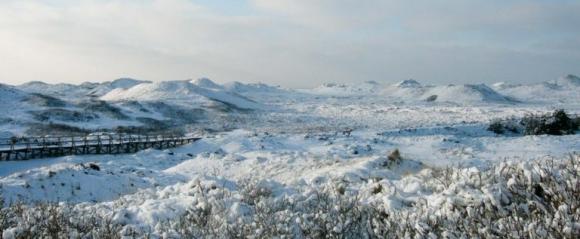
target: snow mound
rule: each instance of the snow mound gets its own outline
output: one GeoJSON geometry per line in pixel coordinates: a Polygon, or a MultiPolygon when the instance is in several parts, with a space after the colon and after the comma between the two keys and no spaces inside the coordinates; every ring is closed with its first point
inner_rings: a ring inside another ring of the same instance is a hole
{"type": "Polygon", "coordinates": [[[512,84],[505,82],[498,82],[493,84],[492,85],[492,89],[497,90],[509,89],[511,88],[523,86],[519,84],[512,84]]]}
{"type": "Polygon", "coordinates": [[[553,103],[576,102],[580,101],[580,91],[578,91],[578,87],[580,87],[580,78],[573,75],[567,75],[555,80],[543,82],[535,84],[519,85],[494,85],[494,88],[499,92],[504,95],[534,103],[553,103]]]}
{"type": "Polygon", "coordinates": [[[397,100],[405,100],[403,101],[412,100],[416,100],[417,98],[421,98],[422,94],[425,92],[425,88],[418,81],[411,79],[407,79],[409,80],[404,80],[395,84],[390,85],[381,90],[380,93],[385,96],[393,98],[397,100]]]}
{"type": "Polygon", "coordinates": [[[139,84],[146,83],[150,83],[150,81],[146,81],[138,80],[130,78],[119,78],[107,84],[110,86],[114,88],[129,88],[139,84]]]}
{"type": "Polygon", "coordinates": [[[465,85],[457,85],[437,86],[430,89],[424,94],[424,97],[429,98],[429,97],[434,101],[442,102],[465,103],[509,103],[514,101],[507,97],[495,91],[486,85],[482,84],[475,85],[467,84],[465,85]]]}
{"type": "Polygon", "coordinates": [[[214,82],[207,78],[199,78],[199,79],[191,81],[191,83],[195,85],[203,88],[214,89],[224,89],[224,87],[214,82]]]}
{"type": "Polygon", "coordinates": [[[29,93],[36,93],[46,95],[59,97],[63,97],[75,95],[82,95],[89,89],[84,87],[71,84],[62,83],[54,84],[50,84],[38,81],[33,81],[17,86],[18,89],[29,93]]]}
{"type": "Polygon", "coordinates": [[[564,76],[557,79],[553,81],[549,82],[557,86],[564,87],[580,87],[580,77],[570,74],[565,76],[564,76]]]}
{"type": "Polygon", "coordinates": [[[409,80],[404,80],[394,85],[395,86],[399,88],[418,88],[423,86],[417,81],[413,79],[407,79],[409,80]]]}
{"type": "Polygon", "coordinates": [[[129,100],[136,101],[163,101],[191,106],[201,106],[215,101],[232,105],[244,109],[258,109],[262,107],[259,103],[257,103],[238,95],[232,94],[223,90],[207,88],[203,88],[188,81],[166,81],[162,82],[146,83],[136,85],[128,89],[116,89],[108,93],[101,97],[102,100],[111,101],[125,101],[129,100]]]}
{"type": "Polygon", "coordinates": [[[127,89],[143,83],[151,83],[150,81],[146,81],[138,80],[130,78],[120,78],[110,82],[104,82],[100,84],[96,84],[93,89],[89,92],[88,91],[88,95],[95,96],[99,97],[104,95],[116,89],[127,89]]]}

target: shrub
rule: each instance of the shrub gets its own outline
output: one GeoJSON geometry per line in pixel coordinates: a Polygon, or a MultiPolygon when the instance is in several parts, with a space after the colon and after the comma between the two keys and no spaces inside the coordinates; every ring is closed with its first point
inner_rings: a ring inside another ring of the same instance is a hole
{"type": "MultiPolygon", "coordinates": [[[[322,187],[305,187],[302,194],[273,196],[269,189],[270,182],[238,181],[239,192],[200,183],[192,186],[198,190],[190,208],[181,216],[154,226],[154,237],[173,238],[580,238],[580,155],[571,155],[569,160],[541,160],[529,162],[502,163],[483,171],[474,172],[470,169],[458,168],[433,169],[430,177],[423,178],[431,193],[411,201],[400,199],[401,205],[394,208],[386,207],[381,200],[374,201],[359,190],[335,190],[339,185],[328,184],[322,187]],[[444,200],[433,200],[442,196],[444,200]]],[[[153,229],[144,229],[129,225],[122,225],[113,221],[110,216],[103,216],[91,209],[82,209],[65,204],[41,204],[30,206],[17,204],[0,209],[0,232],[4,238],[147,238],[153,229]]],[[[397,193],[389,195],[385,191],[373,192],[372,197],[398,197],[397,193]]]]}
{"type": "Polygon", "coordinates": [[[520,132],[520,128],[517,124],[513,119],[507,119],[505,120],[493,120],[488,127],[487,130],[493,132],[497,134],[504,134],[508,132],[516,134],[520,132]]]}
{"type": "Polygon", "coordinates": [[[579,126],[578,119],[571,119],[564,110],[557,110],[551,114],[543,115],[527,115],[521,120],[521,124],[524,128],[523,133],[526,135],[541,135],[545,134],[552,135],[560,135],[573,134],[577,131],[579,126]]]}

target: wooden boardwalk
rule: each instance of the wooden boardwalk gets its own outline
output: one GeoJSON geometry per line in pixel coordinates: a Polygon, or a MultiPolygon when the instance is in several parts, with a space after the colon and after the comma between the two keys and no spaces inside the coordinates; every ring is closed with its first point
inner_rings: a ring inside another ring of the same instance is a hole
{"type": "Polygon", "coordinates": [[[92,136],[78,137],[74,136],[66,137],[34,137],[22,138],[0,139],[0,161],[17,160],[25,160],[37,158],[56,157],[70,155],[107,154],[117,154],[134,153],[144,149],[152,148],[159,149],[171,148],[190,143],[201,139],[194,137],[168,136],[129,135],[106,135],[102,136],[92,136]]]}

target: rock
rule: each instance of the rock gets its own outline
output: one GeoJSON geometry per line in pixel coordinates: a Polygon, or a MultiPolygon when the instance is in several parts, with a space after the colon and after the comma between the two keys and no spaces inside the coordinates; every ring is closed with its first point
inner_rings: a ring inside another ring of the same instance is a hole
{"type": "Polygon", "coordinates": [[[89,168],[93,170],[100,171],[100,167],[96,164],[93,163],[89,163],[89,168]]]}

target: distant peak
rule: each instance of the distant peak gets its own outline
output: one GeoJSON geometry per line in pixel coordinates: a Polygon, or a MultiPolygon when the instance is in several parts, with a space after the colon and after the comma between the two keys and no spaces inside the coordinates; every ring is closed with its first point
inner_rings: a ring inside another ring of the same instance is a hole
{"type": "Polygon", "coordinates": [[[394,85],[401,88],[412,88],[421,87],[421,84],[417,81],[413,79],[406,79],[408,80],[404,80],[394,85]]]}
{"type": "Polygon", "coordinates": [[[218,89],[222,89],[223,87],[220,85],[214,82],[208,78],[204,77],[191,81],[191,83],[197,86],[204,88],[218,89]]]}
{"type": "Polygon", "coordinates": [[[552,81],[548,82],[558,86],[580,86],[580,77],[579,77],[575,75],[569,74],[567,75],[559,78],[559,79],[552,81]]]}
{"type": "Polygon", "coordinates": [[[580,77],[577,76],[572,74],[569,74],[565,76],[564,79],[573,80],[580,81],[580,77]]]}
{"type": "Polygon", "coordinates": [[[28,82],[23,84],[24,85],[47,85],[47,83],[40,81],[32,81],[28,82]]]}
{"type": "Polygon", "coordinates": [[[114,80],[109,84],[114,88],[129,88],[142,83],[150,83],[150,81],[146,81],[138,80],[131,78],[119,78],[114,80]]]}

